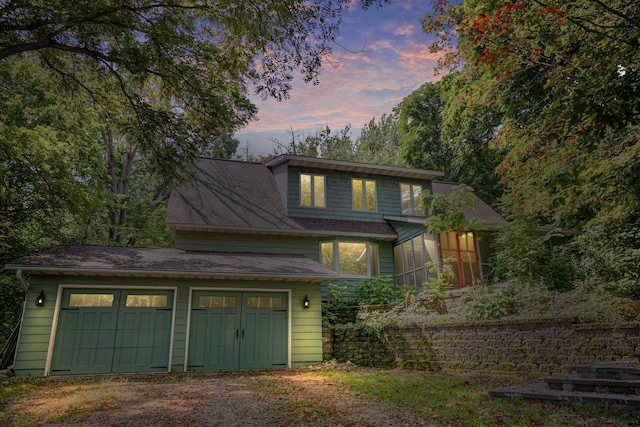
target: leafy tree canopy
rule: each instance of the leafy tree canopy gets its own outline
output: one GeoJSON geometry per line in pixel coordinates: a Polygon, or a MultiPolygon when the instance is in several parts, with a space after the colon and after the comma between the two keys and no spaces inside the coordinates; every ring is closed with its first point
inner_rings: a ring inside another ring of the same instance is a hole
{"type": "MultiPolygon", "coordinates": [[[[229,134],[255,117],[256,110],[247,97],[248,86],[253,83],[260,94],[281,99],[288,97],[294,73],[300,70],[305,81],[317,84],[322,59],[330,53],[344,12],[351,2],[345,0],[286,0],[274,2],[241,2],[226,0],[212,2],[208,0],[158,2],[146,0],[133,0],[125,3],[108,0],[86,1],[64,0],[44,1],[5,0],[0,3],[0,67],[7,67],[9,58],[30,53],[41,66],[55,71],[63,81],[59,90],[70,91],[81,89],[89,93],[94,101],[112,114],[117,114],[124,128],[158,169],[168,174],[175,173],[176,166],[187,167],[206,139],[229,134]],[[120,100],[118,110],[112,110],[114,96],[120,100]]],[[[360,7],[380,6],[388,0],[361,0],[360,7]]]]}
{"type": "Polygon", "coordinates": [[[425,30],[438,32],[443,37],[432,48],[441,50],[450,40],[454,28],[458,39],[457,50],[449,52],[442,65],[460,68],[462,75],[468,77],[465,87],[476,96],[463,99],[466,109],[481,103],[487,112],[499,113],[499,122],[488,143],[505,154],[497,169],[507,189],[505,200],[514,212],[543,218],[558,225],[579,227],[592,222],[606,222],[624,217],[629,221],[637,221],[640,213],[640,144],[638,140],[640,100],[638,85],[640,81],[640,10],[634,2],[589,0],[567,2],[558,0],[512,1],[493,1],[468,0],[450,8],[445,1],[440,1],[440,10],[424,19],[425,30]]]}

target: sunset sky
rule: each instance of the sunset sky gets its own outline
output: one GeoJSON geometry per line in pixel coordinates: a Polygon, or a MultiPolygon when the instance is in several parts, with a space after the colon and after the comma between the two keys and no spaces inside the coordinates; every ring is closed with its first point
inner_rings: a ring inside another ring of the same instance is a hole
{"type": "Polygon", "coordinates": [[[258,97],[252,98],[258,109],[258,121],[253,122],[235,135],[240,142],[239,152],[244,156],[248,144],[249,153],[256,156],[271,153],[277,145],[270,139],[276,139],[285,144],[291,140],[291,129],[297,132],[297,137],[303,139],[308,135],[314,135],[326,126],[336,133],[348,124],[352,125],[351,135],[354,141],[360,133],[360,129],[373,118],[379,119],[384,113],[390,113],[394,106],[425,82],[438,80],[440,76],[433,75],[437,57],[429,52],[428,47],[434,36],[423,33],[420,20],[429,9],[431,2],[424,0],[398,0],[379,9],[373,8],[364,12],[356,8],[346,14],[341,30],[339,45],[334,46],[334,52],[330,62],[323,65],[318,86],[307,85],[300,79],[295,82],[290,99],[280,102],[271,99],[263,101],[258,97]]]}

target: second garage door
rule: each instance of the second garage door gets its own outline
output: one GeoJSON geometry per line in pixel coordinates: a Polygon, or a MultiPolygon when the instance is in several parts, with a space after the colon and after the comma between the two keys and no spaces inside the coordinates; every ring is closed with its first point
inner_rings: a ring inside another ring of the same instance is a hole
{"type": "Polygon", "coordinates": [[[288,308],[287,293],[256,292],[194,291],[190,324],[188,370],[247,369],[282,368],[287,367],[288,343],[288,308]]]}

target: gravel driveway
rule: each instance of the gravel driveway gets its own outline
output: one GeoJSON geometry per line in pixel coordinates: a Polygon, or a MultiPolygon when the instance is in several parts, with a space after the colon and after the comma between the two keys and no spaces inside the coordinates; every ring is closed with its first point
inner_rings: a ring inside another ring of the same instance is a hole
{"type": "Polygon", "coordinates": [[[416,426],[425,425],[422,419],[406,414],[406,410],[358,393],[313,374],[309,369],[292,370],[219,372],[117,376],[80,378],[50,378],[43,380],[42,384],[10,401],[0,419],[0,423],[15,426],[27,425],[126,426],[251,426],[279,425],[376,426],[416,426]]]}

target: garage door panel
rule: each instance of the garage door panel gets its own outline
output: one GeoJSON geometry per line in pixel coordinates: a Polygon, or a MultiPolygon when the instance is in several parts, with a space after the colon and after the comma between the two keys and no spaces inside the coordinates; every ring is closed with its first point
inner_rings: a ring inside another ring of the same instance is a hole
{"type": "Polygon", "coordinates": [[[250,292],[194,291],[189,340],[189,369],[249,369],[286,367],[288,358],[288,336],[287,332],[288,318],[286,307],[286,293],[250,292]]]}
{"type": "Polygon", "coordinates": [[[222,292],[214,295],[207,292],[195,291],[193,297],[193,304],[191,316],[189,347],[188,368],[193,370],[214,369],[234,369],[237,365],[237,341],[239,337],[239,319],[237,311],[239,294],[232,292],[222,292]]]}
{"type": "Polygon", "coordinates": [[[88,308],[84,310],[66,308],[61,311],[59,318],[58,328],[61,332],[54,348],[52,367],[52,373],[76,373],[80,374],[97,373],[109,373],[112,358],[110,352],[104,349],[113,347],[115,338],[116,318],[108,309],[100,308],[88,308]]]}
{"type": "Polygon", "coordinates": [[[127,297],[131,290],[90,290],[68,289],[63,292],[62,308],[60,312],[52,363],[52,374],[81,374],[123,372],[143,372],[168,370],[172,312],[171,305],[173,291],[137,290],[138,294],[160,294],[167,307],[162,309],[145,307],[126,308],[127,297]]]}

